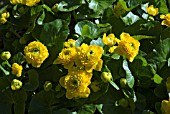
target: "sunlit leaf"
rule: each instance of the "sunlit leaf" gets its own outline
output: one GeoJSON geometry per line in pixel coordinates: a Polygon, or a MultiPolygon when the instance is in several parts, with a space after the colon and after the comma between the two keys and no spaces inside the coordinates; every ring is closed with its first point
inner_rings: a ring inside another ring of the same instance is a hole
{"type": "Polygon", "coordinates": [[[126,74],[126,78],[128,86],[131,88],[134,86],[134,77],[131,72],[128,66],[128,63],[125,59],[123,62],[123,69],[125,70],[126,74]]]}

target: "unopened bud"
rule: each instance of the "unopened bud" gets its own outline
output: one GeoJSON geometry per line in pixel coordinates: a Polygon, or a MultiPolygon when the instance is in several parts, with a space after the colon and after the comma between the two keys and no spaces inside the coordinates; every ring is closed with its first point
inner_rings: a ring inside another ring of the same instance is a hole
{"type": "Polygon", "coordinates": [[[102,72],[101,77],[102,81],[106,83],[112,80],[112,74],[109,72],[102,72]]]}
{"type": "Polygon", "coordinates": [[[8,51],[3,51],[1,54],[1,58],[2,60],[6,60],[10,59],[11,55],[12,54],[8,51]]]}

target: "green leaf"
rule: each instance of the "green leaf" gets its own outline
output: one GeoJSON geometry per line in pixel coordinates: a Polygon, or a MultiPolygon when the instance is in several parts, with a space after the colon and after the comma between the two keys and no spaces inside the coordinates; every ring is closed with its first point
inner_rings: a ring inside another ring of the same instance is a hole
{"type": "Polygon", "coordinates": [[[155,74],[153,78],[153,79],[156,84],[160,84],[162,81],[164,79],[157,74],[155,74]]]}
{"type": "Polygon", "coordinates": [[[25,83],[24,88],[25,89],[28,91],[33,91],[37,89],[39,85],[39,75],[37,71],[33,69],[30,69],[28,72],[29,82],[25,83]]]}
{"type": "Polygon", "coordinates": [[[78,114],[94,114],[94,113],[96,109],[95,105],[91,104],[87,105],[83,105],[80,109],[79,111],[78,109],[78,114]]]}
{"type": "Polygon", "coordinates": [[[123,62],[123,69],[124,69],[126,73],[126,77],[127,83],[130,88],[133,88],[134,84],[134,77],[131,72],[128,66],[128,63],[125,59],[123,62]]]}
{"type": "Polygon", "coordinates": [[[90,43],[90,45],[95,45],[103,47],[104,45],[104,44],[101,38],[96,39],[98,40],[92,40],[90,43]]]}
{"type": "Polygon", "coordinates": [[[131,12],[129,12],[126,16],[122,17],[122,19],[126,25],[131,25],[138,21],[139,20],[139,16],[136,15],[131,12]]]}
{"type": "Polygon", "coordinates": [[[70,0],[72,1],[68,0],[65,0],[61,1],[58,5],[58,9],[59,11],[68,12],[72,11],[80,7],[81,5],[83,0],[70,0]]]}
{"type": "Polygon", "coordinates": [[[169,56],[170,52],[169,44],[170,46],[170,38],[168,38],[164,40],[160,40],[160,43],[155,46],[155,48],[152,53],[149,54],[149,59],[150,57],[149,61],[158,65],[158,69],[160,69],[165,65],[165,61],[166,63],[169,56]]]}
{"type": "Polygon", "coordinates": [[[56,99],[55,94],[55,93],[51,91],[47,92],[43,91],[39,91],[41,92],[35,94],[31,100],[28,112],[31,114],[41,114],[45,113],[49,114],[53,114],[58,111],[65,112],[65,111],[68,112],[64,109],[65,110],[59,110],[59,108],[64,108],[59,106],[61,106],[58,99],[56,99]]]}
{"type": "MultiPolygon", "coordinates": [[[[60,45],[64,42],[67,37],[69,33],[68,24],[70,24],[65,21],[60,19],[57,19],[51,22],[47,23],[44,24],[39,37],[40,37],[39,40],[46,44],[48,46],[56,45],[60,45]]],[[[37,37],[38,39],[38,36],[37,37]]]]}
{"type": "Polygon", "coordinates": [[[159,12],[160,13],[165,14],[169,13],[166,1],[168,0],[159,0],[158,2],[160,3],[159,12]]]}
{"type": "Polygon", "coordinates": [[[113,2],[117,1],[115,0],[87,0],[90,10],[91,8],[96,14],[100,14],[103,13],[104,10],[113,4],[113,2]]]}
{"type": "Polygon", "coordinates": [[[110,26],[108,26],[105,28],[101,28],[95,24],[87,20],[82,21],[78,22],[75,26],[75,32],[81,36],[87,38],[85,37],[92,39],[98,38],[101,33],[106,32],[110,29],[111,29],[110,26]]]}

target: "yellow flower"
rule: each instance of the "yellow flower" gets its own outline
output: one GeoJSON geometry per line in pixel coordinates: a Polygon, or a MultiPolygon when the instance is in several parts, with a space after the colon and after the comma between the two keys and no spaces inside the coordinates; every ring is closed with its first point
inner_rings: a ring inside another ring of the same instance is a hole
{"type": "Polygon", "coordinates": [[[0,22],[1,24],[5,24],[7,22],[7,18],[11,17],[10,16],[10,13],[9,12],[5,12],[1,14],[0,17],[0,22]]]}
{"type": "Polygon", "coordinates": [[[16,77],[20,77],[22,75],[22,71],[23,69],[22,65],[16,64],[18,63],[13,63],[12,66],[12,74],[18,76],[16,77]]]}
{"type": "Polygon", "coordinates": [[[161,110],[163,114],[170,114],[170,101],[167,100],[163,100],[161,104],[161,110]]]}
{"type": "Polygon", "coordinates": [[[40,0],[22,0],[22,4],[26,5],[27,6],[33,6],[40,2],[40,0]]]}
{"type": "Polygon", "coordinates": [[[17,4],[23,4],[27,6],[33,6],[40,2],[40,0],[10,0],[10,3],[14,5],[17,4]]]}
{"type": "Polygon", "coordinates": [[[49,55],[46,45],[45,47],[41,42],[36,41],[32,41],[34,42],[29,43],[28,46],[25,47],[24,50],[25,57],[28,64],[32,64],[33,67],[39,68],[43,62],[49,55]]]}
{"type": "Polygon", "coordinates": [[[10,3],[13,4],[13,5],[22,3],[23,0],[10,0],[10,3]]]}
{"type": "Polygon", "coordinates": [[[76,43],[76,41],[72,39],[68,39],[68,41],[66,42],[64,42],[64,46],[68,48],[71,47],[75,47],[76,43]]]}
{"type": "Polygon", "coordinates": [[[116,46],[112,46],[111,48],[110,46],[109,52],[112,53],[113,53],[116,48],[118,47],[116,46]]]}
{"type": "Polygon", "coordinates": [[[104,34],[102,39],[104,44],[110,46],[111,46],[115,45],[118,39],[116,38],[114,34],[110,34],[107,36],[106,37],[106,33],[104,34]]]}
{"type": "Polygon", "coordinates": [[[120,55],[124,56],[131,62],[132,62],[138,53],[140,44],[140,42],[132,37],[127,33],[122,33],[120,36],[121,40],[118,44],[117,48],[114,50],[114,52],[120,55]]]}
{"type": "Polygon", "coordinates": [[[170,25],[170,14],[165,14],[167,15],[160,15],[160,18],[163,19],[164,19],[161,23],[161,25],[165,25],[169,27],[170,25]]]}
{"type": "Polygon", "coordinates": [[[62,49],[62,50],[59,54],[58,58],[54,60],[53,64],[62,64],[65,66],[63,67],[67,69],[73,66],[74,65],[74,61],[77,55],[76,49],[74,48],[73,48],[69,47],[71,48],[66,48],[62,49]]]}
{"type": "Polygon", "coordinates": [[[147,10],[147,11],[149,15],[150,15],[154,16],[158,14],[158,8],[154,8],[154,7],[155,6],[151,5],[145,9],[147,10]]]}
{"type": "Polygon", "coordinates": [[[97,68],[95,68],[100,66],[97,66],[99,61],[100,63],[101,61],[100,68],[102,65],[102,61],[101,59],[103,51],[103,48],[99,46],[93,45],[88,46],[88,45],[83,43],[80,48],[79,46],[77,49],[77,58],[75,62],[78,67],[85,68],[86,71],[88,72],[92,72],[93,69],[96,69],[94,68],[99,69],[97,68]]]}
{"type": "Polygon", "coordinates": [[[90,89],[87,87],[90,85],[91,81],[92,73],[88,73],[84,70],[79,69],[75,67],[74,67],[70,69],[69,68],[68,74],[66,76],[62,77],[61,77],[59,81],[60,85],[66,89],[66,98],[70,99],[77,98],[86,98],[88,97],[90,93],[90,89]]]}
{"type": "Polygon", "coordinates": [[[20,80],[14,79],[13,80],[11,83],[11,89],[14,90],[19,90],[22,86],[22,82],[20,80]]]}

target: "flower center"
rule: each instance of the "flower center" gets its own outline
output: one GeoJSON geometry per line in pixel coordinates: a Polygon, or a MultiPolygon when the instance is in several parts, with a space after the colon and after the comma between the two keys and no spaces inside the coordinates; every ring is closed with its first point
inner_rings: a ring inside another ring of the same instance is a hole
{"type": "Polygon", "coordinates": [[[75,88],[77,88],[80,84],[79,80],[74,79],[73,81],[72,79],[72,85],[71,86],[75,88]]]}
{"type": "Polygon", "coordinates": [[[67,49],[64,53],[64,55],[70,55],[70,51],[68,50],[67,49]]]}
{"type": "Polygon", "coordinates": [[[39,54],[40,52],[40,50],[38,48],[34,48],[30,51],[35,54],[39,54]]]}

